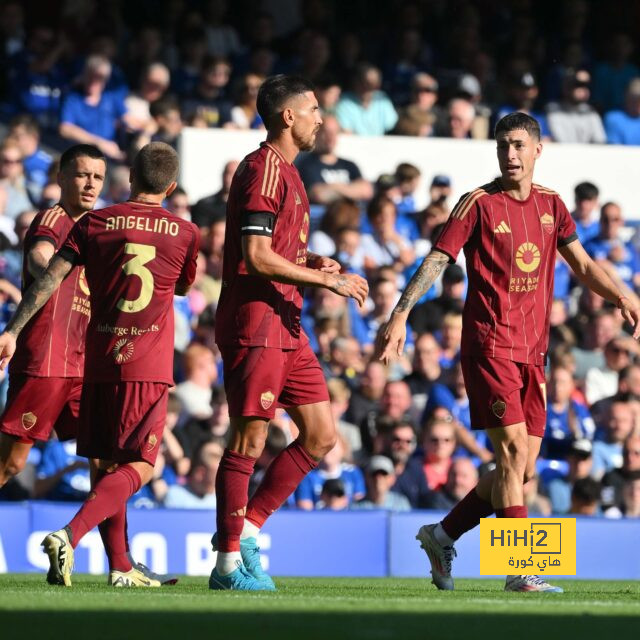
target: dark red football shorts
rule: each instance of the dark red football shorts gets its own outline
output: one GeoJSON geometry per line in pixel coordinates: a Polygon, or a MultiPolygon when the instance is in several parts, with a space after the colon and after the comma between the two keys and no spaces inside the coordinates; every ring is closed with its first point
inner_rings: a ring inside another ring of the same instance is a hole
{"type": "Polygon", "coordinates": [[[78,455],[121,463],[144,461],[154,465],[162,440],[167,411],[168,385],[164,383],[142,382],[118,382],[116,383],[85,383],[83,388],[80,413],[80,427],[77,449],[78,455]]]}
{"type": "Polygon", "coordinates": [[[546,423],[546,381],[543,366],[523,364],[504,359],[485,357],[462,357],[461,362],[462,370],[469,399],[472,429],[484,429],[502,427],[525,421],[528,435],[543,437],[546,423]]]}
{"type": "Polygon", "coordinates": [[[47,441],[54,428],[60,440],[69,440],[77,437],[79,425],[79,409],[83,378],[38,377],[21,374],[10,374],[7,401],[4,412],[0,420],[0,431],[18,437],[21,442],[32,443],[38,440],[47,441]]]}
{"type": "Polygon", "coordinates": [[[258,347],[221,347],[224,372],[224,384],[231,417],[254,416],[272,419],[278,406],[286,408],[328,401],[329,397],[326,382],[320,365],[308,342],[293,350],[258,347]]]}

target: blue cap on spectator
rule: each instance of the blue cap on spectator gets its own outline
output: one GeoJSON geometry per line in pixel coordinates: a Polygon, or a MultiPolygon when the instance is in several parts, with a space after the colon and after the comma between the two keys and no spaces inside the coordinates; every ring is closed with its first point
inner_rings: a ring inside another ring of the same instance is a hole
{"type": "Polygon", "coordinates": [[[433,179],[431,185],[433,187],[451,187],[451,182],[450,178],[446,175],[442,174],[437,174],[433,179]]]}

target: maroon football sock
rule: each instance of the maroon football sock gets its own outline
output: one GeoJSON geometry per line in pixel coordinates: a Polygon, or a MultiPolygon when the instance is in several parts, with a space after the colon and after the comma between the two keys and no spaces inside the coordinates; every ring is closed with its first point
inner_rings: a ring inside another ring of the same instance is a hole
{"type": "Polygon", "coordinates": [[[126,503],[113,515],[97,526],[99,530],[105,549],[109,564],[110,571],[121,571],[126,572],[132,570],[132,565],[127,554],[128,550],[127,533],[126,503]]]}
{"type": "Polygon", "coordinates": [[[82,537],[89,531],[124,508],[129,497],[135,493],[141,486],[141,478],[134,468],[125,465],[118,468],[115,472],[107,474],[98,480],[93,490],[76,515],[68,525],[72,534],[72,545],[75,549],[82,537]]]}
{"type": "Polygon", "coordinates": [[[441,522],[443,528],[449,537],[455,540],[459,538],[466,532],[477,526],[482,518],[487,517],[493,513],[494,509],[490,502],[486,501],[479,497],[474,487],[459,503],[457,503],[453,508],[441,522]]]}
{"type": "Polygon", "coordinates": [[[276,457],[269,466],[261,483],[248,504],[246,518],[260,528],[271,514],[276,511],[293,492],[301,481],[318,463],[303,447],[297,440],[293,442],[276,457]]]}
{"type": "Polygon", "coordinates": [[[255,458],[225,449],[216,477],[216,495],[217,501],[216,518],[217,522],[218,550],[222,552],[240,551],[240,535],[242,531],[247,506],[249,481],[256,462],[255,458]]]}
{"type": "Polygon", "coordinates": [[[518,506],[512,506],[506,507],[502,509],[496,509],[496,517],[503,518],[528,518],[528,510],[526,506],[520,505],[518,506]]]}

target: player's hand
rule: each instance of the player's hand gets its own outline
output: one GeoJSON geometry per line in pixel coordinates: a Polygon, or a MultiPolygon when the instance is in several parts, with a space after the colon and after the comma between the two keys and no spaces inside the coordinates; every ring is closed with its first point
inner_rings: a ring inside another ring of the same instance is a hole
{"type": "Polygon", "coordinates": [[[341,265],[335,260],[331,258],[323,256],[319,256],[310,264],[308,264],[309,268],[310,268],[328,273],[339,273],[341,269],[341,265]]]}
{"type": "Polygon", "coordinates": [[[623,297],[620,302],[620,308],[623,318],[634,328],[633,338],[637,340],[640,336],[640,314],[637,308],[635,308],[629,300],[623,297]]]}
{"type": "Polygon", "coordinates": [[[4,370],[13,356],[16,348],[16,338],[11,333],[5,332],[0,337],[0,370],[4,370]]]}
{"type": "Polygon", "coordinates": [[[393,313],[390,320],[381,326],[377,335],[375,344],[374,359],[379,359],[386,365],[395,356],[400,357],[403,351],[406,339],[406,319],[402,316],[393,313]]]}
{"type": "Polygon", "coordinates": [[[367,281],[357,274],[350,274],[330,273],[327,285],[328,289],[341,296],[354,298],[358,303],[361,308],[367,299],[369,289],[367,281]]]}

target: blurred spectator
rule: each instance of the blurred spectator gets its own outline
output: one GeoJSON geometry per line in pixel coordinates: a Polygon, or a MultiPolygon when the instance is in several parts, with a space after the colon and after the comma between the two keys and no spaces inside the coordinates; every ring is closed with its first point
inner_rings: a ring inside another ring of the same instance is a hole
{"type": "MultiPolygon", "coordinates": [[[[23,248],[24,239],[33,219],[37,215],[36,211],[25,211],[16,218],[15,223],[10,219],[0,216],[0,247],[6,237],[7,248],[3,248],[0,254],[0,276],[17,288],[21,287],[22,278],[23,248]]],[[[10,289],[5,288],[5,293],[19,302],[20,298],[20,289],[13,295],[10,289]]]]}
{"type": "Polygon", "coordinates": [[[403,379],[409,386],[411,393],[413,406],[418,413],[422,412],[426,406],[433,385],[442,379],[442,369],[440,364],[441,348],[434,336],[430,333],[420,333],[416,339],[413,352],[412,371],[403,379]]]}
{"type": "Polygon", "coordinates": [[[0,214],[8,218],[15,219],[24,211],[31,210],[33,206],[29,196],[23,164],[23,154],[15,141],[7,138],[0,147],[0,214]]]}
{"type": "Polygon", "coordinates": [[[640,77],[635,77],[629,84],[626,90],[624,110],[613,110],[606,113],[604,118],[604,122],[608,143],[613,144],[636,145],[640,145],[640,77]]]}
{"type": "Polygon", "coordinates": [[[231,121],[238,129],[265,129],[264,124],[257,111],[257,97],[259,89],[264,80],[263,77],[253,73],[247,73],[238,80],[236,88],[235,103],[231,110],[231,121]]]}
{"type": "Polygon", "coordinates": [[[436,491],[446,484],[448,473],[452,463],[452,457],[456,447],[456,441],[455,428],[451,421],[447,421],[439,418],[434,418],[425,425],[422,436],[423,456],[423,470],[430,490],[436,491]]]}
{"type": "MultiPolygon", "coordinates": [[[[400,218],[404,218],[411,221],[411,226],[416,227],[415,215],[417,208],[415,200],[415,193],[420,183],[421,173],[418,167],[406,162],[402,162],[396,167],[395,176],[398,187],[399,197],[396,203],[397,214],[400,218]]],[[[418,237],[417,228],[415,228],[415,232],[411,239],[413,240],[418,237]]]]}
{"type": "Polygon", "coordinates": [[[341,198],[347,198],[353,201],[368,200],[372,197],[373,191],[371,183],[363,178],[359,169],[355,163],[346,159],[338,157],[335,152],[340,127],[336,118],[330,115],[323,116],[323,122],[317,134],[315,147],[313,151],[301,157],[297,165],[311,203],[328,204],[341,198]]]}
{"type": "Polygon", "coordinates": [[[374,198],[369,204],[367,214],[372,230],[371,234],[363,234],[361,243],[367,257],[365,263],[367,270],[384,265],[393,265],[399,271],[414,262],[414,252],[408,239],[400,234],[396,228],[396,206],[392,200],[382,194],[374,198]]]}
{"type": "Polygon", "coordinates": [[[436,122],[443,117],[440,109],[436,105],[438,98],[438,83],[432,76],[426,73],[420,72],[414,75],[411,81],[410,103],[399,112],[399,118],[393,133],[402,135],[426,137],[432,135],[436,126],[436,122]]]}
{"type": "Polygon", "coordinates": [[[598,261],[615,280],[621,281],[633,291],[636,286],[640,286],[640,256],[632,243],[625,241],[622,236],[622,232],[624,225],[624,218],[620,206],[613,202],[607,202],[602,206],[600,216],[600,231],[598,235],[585,244],[585,249],[594,260],[598,261]]]}
{"type": "Polygon", "coordinates": [[[211,417],[212,413],[211,401],[212,395],[212,388],[217,379],[217,369],[214,354],[210,349],[200,344],[194,343],[189,346],[183,354],[184,368],[186,380],[176,386],[174,394],[181,401],[184,408],[190,415],[200,419],[211,417]]]}
{"type": "Polygon", "coordinates": [[[590,477],[579,479],[574,483],[571,493],[571,506],[569,512],[570,515],[591,516],[599,515],[600,487],[599,482],[590,477]]]}
{"type": "Polygon", "coordinates": [[[585,394],[588,402],[591,406],[598,401],[614,395],[618,389],[619,374],[630,364],[632,358],[640,355],[640,348],[635,340],[629,336],[625,337],[621,336],[608,342],[604,349],[605,367],[593,367],[588,370],[585,379],[585,394]]]}
{"type": "Polygon", "coordinates": [[[166,200],[166,209],[174,215],[182,219],[190,221],[191,217],[188,196],[185,190],[178,185],[166,200]]]}
{"type": "Polygon", "coordinates": [[[156,124],[150,111],[150,104],[162,99],[170,84],[170,71],[163,63],[154,62],[145,69],[139,81],[139,85],[136,91],[129,94],[125,100],[125,105],[128,116],[128,124],[135,131],[144,131],[155,132],[156,124]]]}
{"type": "Polygon", "coordinates": [[[37,468],[37,475],[34,490],[34,498],[61,501],[71,501],[80,502],[86,499],[90,489],[89,465],[87,459],[76,455],[76,440],[70,440],[62,442],[54,438],[45,444],[40,463],[37,468]]]}
{"type": "Polygon", "coordinates": [[[440,364],[443,369],[451,369],[459,358],[462,332],[462,314],[458,311],[450,311],[443,316],[440,342],[442,349],[440,357],[440,364]]]}
{"type": "Polygon", "coordinates": [[[626,479],[622,487],[623,505],[622,512],[625,518],[640,518],[640,472],[637,472],[626,479]]]}
{"type": "Polygon", "coordinates": [[[497,111],[495,117],[496,122],[510,113],[518,111],[526,113],[536,119],[540,126],[541,140],[548,140],[551,136],[545,114],[535,110],[536,102],[539,95],[539,90],[538,85],[534,76],[530,71],[512,73],[508,79],[507,86],[507,94],[508,102],[500,107],[497,111]]]}
{"type": "Polygon", "coordinates": [[[595,424],[587,407],[577,402],[573,398],[575,383],[571,371],[561,366],[557,366],[551,369],[549,376],[547,414],[546,427],[542,447],[542,454],[545,458],[560,459],[565,459],[573,442],[577,439],[593,439],[595,432],[595,424]]]}
{"type": "Polygon", "coordinates": [[[575,207],[572,216],[576,224],[576,230],[580,242],[584,245],[599,234],[600,226],[599,221],[593,220],[593,214],[598,208],[599,189],[592,182],[581,182],[575,186],[574,192],[575,200],[575,207]]]}
{"type": "Polygon", "coordinates": [[[344,380],[336,378],[328,378],[327,383],[332,414],[339,433],[345,440],[347,447],[347,451],[351,451],[351,458],[345,461],[359,463],[362,456],[362,442],[359,427],[345,420],[344,416],[348,408],[351,395],[351,390],[344,380]]]}
{"type": "Polygon", "coordinates": [[[552,508],[550,499],[539,492],[539,477],[536,473],[534,477],[524,484],[524,500],[530,518],[531,517],[541,516],[546,517],[550,516],[552,512],[552,508]]]}
{"type": "Polygon", "coordinates": [[[575,71],[569,71],[563,82],[563,100],[559,103],[550,103],[547,107],[547,115],[548,123],[553,139],[558,142],[569,143],[606,143],[606,136],[601,117],[589,103],[591,78],[590,73],[586,70],[580,69],[575,71]]]}
{"type": "Polygon", "coordinates": [[[198,200],[192,208],[192,220],[196,225],[202,229],[210,226],[213,221],[226,216],[226,205],[232,180],[239,164],[237,160],[230,160],[224,166],[222,176],[222,188],[216,193],[198,200]]]}
{"type": "Polygon", "coordinates": [[[159,141],[170,145],[177,150],[178,140],[183,128],[183,124],[178,103],[173,98],[165,97],[150,104],[150,114],[153,120],[153,125],[154,131],[149,138],[149,142],[159,141]]]}
{"type": "Polygon", "coordinates": [[[367,492],[364,499],[351,505],[351,509],[381,509],[398,512],[407,511],[411,509],[409,502],[405,496],[392,490],[391,487],[395,484],[396,478],[392,461],[385,456],[376,455],[371,458],[366,468],[366,482],[367,492]]]}
{"type": "Polygon", "coordinates": [[[372,360],[366,364],[365,369],[360,379],[359,384],[352,392],[349,402],[349,406],[344,417],[348,422],[359,426],[368,414],[372,413],[375,414],[379,409],[380,403],[384,390],[387,379],[387,374],[384,365],[378,361],[372,360]]]}
{"type": "Polygon", "coordinates": [[[184,31],[178,38],[178,44],[180,51],[180,61],[177,67],[173,70],[171,78],[172,90],[176,92],[180,97],[191,95],[195,88],[199,78],[203,62],[207,53],[207,37],[204,29],[200,26],[191,26],[184,31]]]}
{"type": "Polygon", "coordinates": [[[450,264],[445,269],[442,279],[442,293],[437,297],[417,305],[411,312],[409,318],[410,325],[416,333],[434,332],[440,329],[445,315],[452,313],[460,313],[463,307],[465,290],[465,277],[464,272],[458,264],[450,264]]]}
{"type": "Polygon", "coordinates": [[[429,492],[420,457],[415,455],[417,440],[415,429],[411,422],[400,420],[394,424],[385,439],[385,444],[382,452],[392,460],[396,477],[396,481],[392,488],[392,490],[407,497],[412,508],[426,508],[429,492]]]}
{"type": "Polygon", "coordinates": [[[206,127],[222,127],[231,121],[231,110],[232,106],[226,94],[226,90],[231,72],[231,66],[225,58],[215,57],[206,57],[203,62],[198,82],[191,94],[183,100],[183,113],[189,122],[195,117],[206,127]]]}
{"type": "MultiPolygon", "coordinates": [[[[181,477],[186,476],[189,471],[191,464],[190,458],[185,453],[185,451],[175,430],[180,418],[182,407],[180,400],[176,397],[174,393],[170,393],[168,398],[167,407],[167,411],[163,433],[162,450],[164,454],[166,462],[175,472],[176,476],[181,477]]],[[[193,452],[189,451],[189,455],[193,452]]]]}
{"type": "Polygon", "coordinates": [[[34,116],[43,130],[53,131],[57,126],[60,109],[62,91],[67,87],[68,79],[60,60],[68,49],[68,42],[61,33],[56,33],[51,26],[39,21],[31,26],[28,30],[25,47],[11,56],[8,65],[9,107],[10,115],[29,113],[34,116]]]}
{"type": "Polygon", "coordinates": [[[640,434],[632,433],[625,441],[623,447],[623,461],[621,467],[612,469],[604,474],[601,480],[602,489],[601,498],[603,510],[606,516],[613,517],[617,517],[624,512],[624,504],[623,489],[626,481],[630,479],[640,477],[640,434]]]}
{"type": "Polygon", "coordinates": [[[571,441],[566,456],[569,466],[568,475],[555,474],[546,483],[546,491],[550,499],[553,513],[559,515],[567,514],[571,507],[571,494],[572,488],[576,481],[590,477],[593,469],[593,459],[592,454],[593,446],[591,441],[585,438],[571,441]]]}
{"type": "Polygon", "coordinates": [[[185,485],[175,484],[169,486],[163,505],[168,508],[199,509],[215,509],[216,505],[215,482],[218,469],[224,448],[215,438],[201,444],[193,457],[185,485]]]}
{"type": "Polygon", "coordinates": [[[368,413],[360,424],[363,447],[368,453],[379,453],[383,450],[388,433],[397,421],[412,421],[411,408],[411,395],[409,387],[403,380],[390,380],[384,386],[379,405],[379,409],[368,413]]]}
{"type": "Polygon", "coordinates": [[[385,93],[380,91],[381,83],[381,75],[379,70],[374,66],[368,63],[359,63],[356,68],[353,75],[351,91],[343,93],[336,107],[336,116],[343,131],[360,135],[380,136],[393,129],[397,121],[398,117],[393,105],[385,93]]]}
{"type": "Polygon", "coordinates": [[[489,128],[491,113],[491,109],[483,102],[482,89],[480,82],[476,76],[470,73],[465,73],[458,78],[457,89],[454,94],[453,98],[469,101],[473,107],[474,113],[470,133],[470,137],[474,139],[488,139],[490,132],[489,128]]]}
{"type": "Polygon", "coordinates": [[[349,508],[349,498],[347,497],[344,482],[338,478],[336,479],[330,479],[326,480],[322,487],[320,498],[315,508],[334,511],[341,511],[349,508]]]}
{"type": "Polygon", "coordinates": [[[9,125],[9,138],[16,142],[21,152],[23,160],[23,166],[26,183],[26,189],[33,203],[39,203],[42,190],[48,180],[48,172],[52,163],[52,159],[50,155],[40,148],[40,129],[36,119],[31,114],[21,114],[13,118],[9,125]]]}
{"type": "Polygon", "coordinates": [[[2,4],[0,18],[0,42],[2,42],[2,54],[8,57],[22,50],[24,46],[25,34],[25,8],[21,2],[17,0],[10,0],[2,4]]]}
{"type": "Polygon", "coordinates": [[[574,374],[576,378],[580,380],[585,378],[587,371],[591,368],[605,368],[604,348],[613,338],[617,336],[621,328],[621,324],[618,314],[614,309],[602,307],[602,300],[598,295],[582,294],[580,302],[585,307],[584,312],[579,314],[571,325],[579,337],[583,328],[586,333],[583,339],[579,341],[579,347],[572,350],[576,366],[574,374]],[[588,307],[592,302],[601,305],[595,309],[588,307]]]}
{"type": "MultiPolygon", "coordinates": [[[[449,206],[446,200],[450,197],[452,190],[451,179],[446,175],[438,174],[433,177],[429,190],[430,204],[440,205],[448,211],[449,211],[449,206]]],[[[446,218],[440,221],[442,222],[446,222],[446,218]]]]}
{"type": "Polygon", "coordinates": [[[114,204],[126,201],[130,195],[130,169],[125,166],[117,166],[108,172],[108,186],[102,194],[101,198],[104,202],[104,206],[108,206],[114,204]]]}
{"type": "Polygon", "coordinates": [[[475,109],[473,105],[469,100],[462,98],[454,98],[449,103],[448,108],[447,125],[442,135],[446,137],[457,139],[467,139],[472,137],[472,130],[475,118],[475,109]]]}
{"type": "Polygon", "coordinates": [[[594,85],[593,98],[594,102],[602,112],[623,108],[625,96],[625,90],[631,80],[640,75],[640,68],[630,61],[634,48],[634,43],[631,37],[625,33],[607,33],[607,42],[608,48],[606,60],[596,63],[594,71],[594,85]]]}
{"type": "Polygon", "coordinates": [[[230,57],[240,53],[241,47],[238,34],[234,27],[230,25],[227,18],[228,4],[227,0],[207,0],[204,4],[205,30],[207,39],[207,45],[209,53],[213,55],[230,57]]]}
{"type": "Polygon", "coordinates": [[[210,276],[221,286],[222,282],[222,268],[224,244],[226,231],[226,215],[218,215],[218,217],[211,219],[209,227],[202,241],[202,249],[206,254],[206,272],[210,276]]]}
{"type": "Polygon", "coordinates": [[[364,367],[360,342],[354,337],[348,336],[339,336],[333,339],[330,344],[328,360],[323,360],[321,363],[326,379],[341,379],[350,386],[354,386],[364,367]]]}
{"type": "Polygon", "coordinates": [[[593,473],[594,477],[600,478],[606,473],[622,466],[623,462],[623,445],[634,429],[634,418],[631,406],[625,401],[621,399],[611,403],[604,424],[600,425],[602,429],[597,432],[593,447],[593,454],[594,460],[593,473]]]}
{"type": "Polygon", "coordinates": [[[326,481],[332,479],[338,479],[342,481],[348,503],[360,500],[365,496],[364,476],[359,468],[346,461],[350,456],[345,439],[339,434],[335,446],[324,456],[317,468],[309,472],[303,479],[295,492],[295,498],[297,507],[303,510],[312,510],[316,508],[321,498],[323,487],[326,481]]]}
{"type": "Polygon", "coordinates": [[[323,115],[323,120],[326,115],[335,115],[336,108],[342,93],[342,89],[336,78],[329,74],[324,74],[316,80],[316,96],[323,115]]]}
{"type": "Polygon", "coordinates": [[[437,490],[432,492],[427,503],[427,508],[448,511],[452,508],[474,488],[478,481],[478,472],[472,461],[468,458],[458,458],[453,460],[448,470],[446,482],[437,490]]]}
{"type": "Polygon", "coordinates": [[[112,70],[111,64],[105,56],[93,55],[86,60],[78,89],[69,93],[65,98],[61,109],[59,134],[71,143],[83,143],[96,145],[108,158],[115,160],[123,160],[125,156],[116,142],[119,127],[124,124],[128,124],[126,108],[123,97],[119,92],[107,90],[107,86],[112,70]]]}
{"type": "MultiPolygon", "coordinates": [[[[346,198],[339,198],[332,201],[327,207],[320,221],[318,229],[312,232],[309,241],[309,251],[321,255],[334,255],[338,249],[336,243],[340,231],[346,228],[353,229],[358,232],[358,244],[360,237],[358,229],[360,217],[360,208],[353,200],[346,198]]],[[[315,186],[321,187],[322,191],[326,187],[333,190],[333,185],[317,183],[315,186]]]]}

